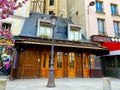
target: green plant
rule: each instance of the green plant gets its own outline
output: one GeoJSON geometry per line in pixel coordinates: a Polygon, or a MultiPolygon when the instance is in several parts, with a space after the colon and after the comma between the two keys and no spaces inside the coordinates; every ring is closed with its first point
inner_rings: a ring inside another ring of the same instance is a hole
{"type": "Polygon", "coordinates": [[[40,34],[40,37],[47,39],[51,39],[52,38],[48,35],[44,34],[40,34]]]}

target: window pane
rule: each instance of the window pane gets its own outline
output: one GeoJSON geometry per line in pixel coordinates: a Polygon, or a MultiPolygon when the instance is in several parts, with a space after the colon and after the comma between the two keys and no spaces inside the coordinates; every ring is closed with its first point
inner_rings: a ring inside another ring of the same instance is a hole
{"type": "Polygon", "coordinates": [[[62,52],[57,52],[57,68],[62,68],[62,52]]]}
{"type": "Polygon", "coordinates": [[[54,0],[50,0],[50,5],[54,5],[54,0]]]}
{"type": "Polygon", "coordinates": [[[69,53],[69,68],[74,68],[74,53],[69,53]]]}
{"type": "Polygon", "coordinates": [[[74,40],[74,31],[71,30],[69,34],[70,38],[70,40],[74,40]]]}
{"type": "Polygon", "coordinates": [[[47,67],[46,66],[46,52],[44,52],[43,57],[43,68],[47,67]]]}
{"type": "Polygon", "coordinates": [[[39,31],[39,35],[38,33],[39,37],[41,35],[46,35],[50,37],[51,37],[51,32],[52,34],[51,29],[50,27],[43,27],[41,26],[39,31]]]}
{"type": "Polygon", "coordinates": [[[115,15],[117,14],[117,6],[115,5],[111,5],[111,13],[115,15]]]}
{"type": "Polygon", "coordinates": [[[2,29],[6,29],[11,30],[11,24],[9,23],[2,23],[2,29]]]}
{"type": "Polygon", "coordinates": [[[75,40],[79,40],[79,32],[77,31],[75,31],[75,40]]]}
{"type": "Polygon", "coordinates": [[[111,67],[116,67],[117,66],[116,63],[115,57],[108,57],[106,61],[106,67],[113,68],[111,67]]]}
{"type": "Polygon", "coordinates": [[[96,11],[99,12],[103,12],[102,2],[96,2],[96,11]]]}
{"type": "Polygon", "coordinates": [[[119,29],[119,23],[118,22],[114,22],[114,31],[116,36],[119,36],[119,32],[120,34],[119,29]]]}
{"type": "Polygon", "coordinates": [[[99,34],[105,34],[104,27],[104,20],[100,19],[98,19],[98,26],[99,34]]]}
{"type": "Polygon", "coordinates": [[[120,56],[117,56],[118,66],[119,68],[120,66],[120,56]]]}

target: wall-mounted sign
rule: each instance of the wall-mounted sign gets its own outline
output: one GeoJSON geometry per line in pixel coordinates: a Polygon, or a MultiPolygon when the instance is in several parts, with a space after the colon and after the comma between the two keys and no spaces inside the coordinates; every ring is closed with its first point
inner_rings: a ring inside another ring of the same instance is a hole
{"type": "Polygon", "coordinates": [[[120,42],[120,38],[115,37],[111,37],[98,35],[94,35],[92,36],[91,37],[91,41],[96,42],[120,42]]]}

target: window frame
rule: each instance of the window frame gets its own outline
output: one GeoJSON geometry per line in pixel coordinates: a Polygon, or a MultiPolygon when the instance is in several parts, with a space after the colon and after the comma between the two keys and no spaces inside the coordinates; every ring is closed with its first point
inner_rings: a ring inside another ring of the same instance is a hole
{"type": "Polygon", "coordinates": [[[51,21],[50,20],[40,19],[38,21],[37,36],[39,37],[41,36],[45,36],[49,38],[52,38],[52,34],[53,30],[52,31],[51,21]],[[46,32],[42,33],[44,32],[41,32],[41,28],[44,28],[45,30],[48,29],[50,30],[50,34],[46,34],[46,32]]]}
{"type": "Polygon", "coordinates": [[[49,4],[50,6],[54,6],[55,2],[55,0],[49,0],[49,4]]]}
{"type": "Polygon", "coordinates": [[[101,13],[105,12],[104,11],[103,5],[103,1],[96,1],[96,12],[101,13]],[[101,6],[100,7],[100,5],[101,5],[101,6]]]}
{"type": "Polygon", "coordinates": [[[68,24],[68,40],[78,41],[82,39],[82,37],[81,26],[78,25],[68,24]],[[74,32],[78,31],[78,36],[77,37],[78,37],[77,39],[75,33],[76,35],[76,33],[74,32]],[[70,35],[73,34],[73,36],[70,35]],[[71,38],[72,37],[74,38],[71,38]]]}
{"type": "Polygon", "coordinates": [[[98,34],[103,35],[107,34],[105,30],[105,19],[97,18],[98,31],[98,34]],[[101,27],[102,24],[103,27],[101,27]]]}
{"type": "Polygon", "coordinates": [[[118,21],[113,21],[114,30],[115,36],[120,36],[120,22],[118,21]],[[115,22],[117,26],[116,27],[118,28],[115,28],[115,22]],[[116,29],[117,29],[117,30],[116,31],[116,29]]]}
{"type": "Polygon", "coordinates": [[[112,16],[113,15],[118,15],[118,5],[116,4],[111,3],[110,6],[112,16]],[[116,9],[114,13],[113,7],[117,8],[116,9]]]}

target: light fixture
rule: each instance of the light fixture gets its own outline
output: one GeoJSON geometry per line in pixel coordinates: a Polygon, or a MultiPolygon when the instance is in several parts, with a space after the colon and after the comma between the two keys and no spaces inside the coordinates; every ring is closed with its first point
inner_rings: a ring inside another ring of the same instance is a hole
{"type": "Polygon", "coordinates": [[[56,25],[56,22],[57,18],[54,13],[53,13],[51,17],[50,17],[52,29],[53,30],[52,33],[52,41],[51,54],[50,66],[50,70],[48,82],[47,87],[53,88],[54,87],[55,87],[54,74],[54,29],[56,25]]]}

